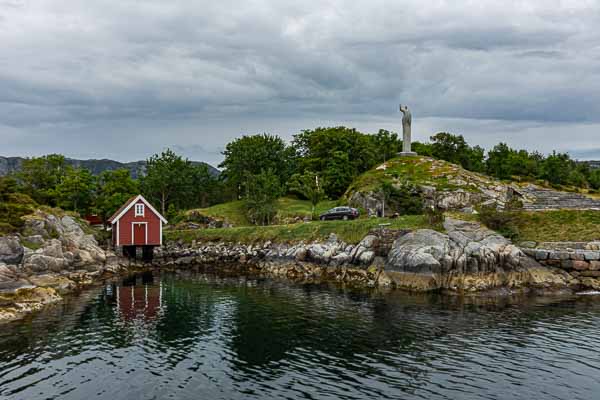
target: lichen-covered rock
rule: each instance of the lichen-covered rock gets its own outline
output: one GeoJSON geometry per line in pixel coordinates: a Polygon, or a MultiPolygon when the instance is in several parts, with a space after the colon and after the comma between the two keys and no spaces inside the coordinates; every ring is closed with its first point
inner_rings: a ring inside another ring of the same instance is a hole
{"type": "Polygon", "coordinates": [[[69,292],[76,288],[76,283],[69,279],[63,276],[52,274],[45,274],[41,275],[37,275],[29,277],[28,280],[35,286],[40,287],[51,288],[55,290],[60,294],[64,294],[69,292]]]}
{"type": "Polygon", "coordinates": [[[544,267],[529,257],[507,239],[477,223],[456,220],[448,218],[444,224],[447,234],[429,230],[418,230],[401,237],[395,242],[386,262],[386,268],[397,285],[414,290],[424,290],[443,289],[474,291],[485,290],[501,286],[511,287],[530,286],[543,288],[567,285],[567,278],[544,267]]]}
{"type": "Polygon", "coordinates": [[[19,238],[16,236],[6,236],[4,237],[0,237],[0,262],[8,264],[18,264],[22,261],[24,253],[24,249],[20,242],[19,238]]]}
{"type": "Polygon", "coordinates": [[[386,264],[386,269],[390,271],[428,274],[442,272],[442,265],[440,261],[443,260],[445,255],[451,252],[451,245],[449,237],[436,231],[427,229],[412,232],[396,240],[388,256],[386,264]]]}
{"type": "Polygon", "coordinates": [[[24,260],[24,269],[31,271],[35,273],[44,273],[49,271],[58,272],[66,268],[66,263],[64,258],[58,258],[49,256],[42,254],[36,253],[28,254],[24,260]]]}
{"type": "Polygon", "coordinates": [[[14,280],[18,277],[17,276],[15,265],[11,267],[3,263],[0,263],[0,282],[9,282],[14,280]]]}

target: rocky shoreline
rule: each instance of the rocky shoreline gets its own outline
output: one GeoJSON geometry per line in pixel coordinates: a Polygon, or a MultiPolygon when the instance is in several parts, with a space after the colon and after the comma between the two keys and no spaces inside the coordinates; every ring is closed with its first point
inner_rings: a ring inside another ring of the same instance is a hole
{"type": "Polygon", "coordinates": [[[157,253],[156,261],[165,266],[183,268],[194,266],[208,266],[212,268],[223,268],[229,265],[236,265],[243,270],[268,276],[283,277],[297,281],[331,281],[367,287],[391,287],[412,291],[427,291],[442,290],[460,293],[472,293],[502,289],[516,292],[534,291],[540,293],[583,290],[590,287],[563,269],[550,266],[543,266],[505,238],[477,223],[447,219],[444,225],[447,234],[425,229],[417,231],[377,229],[370,232],[360,243],[353,245],[345,243],[332,234],[326,242],[287,244],[269,242],[251,245],[220,243],[170,243],[157,253]]]}
{"type": "Polygon", "coordinates": [[[129,262],[118,257],[112,252],[101,249],[93,235],[85,232],[79,222],[74,218],[68,215],[59,216],[38,210],[36,213],[27,217],[21,234],[0,237],[0,322],[19,319],[31,312],[39,310],[49,304],[58,302],[66,295],[82,289],[99,281],[103,278],[127,270],[129,262]]]}
{"type": "Polygon", "coordinates": [[[153,265],[142,265],[119,257],[112,251],[103,250],[91,234],[74,218],[68,215],[58,216],[41,211],[27,217],[22,234],[0,237],[0,322],[18,319],[49,304],[60,301],[64,296],[115,275],[142,268],[204,269],[219,272],[231,272],[282,278],[302,282],[336,282],[354,286],[394,288],[416,292],[441,291],[463,294],[486,292],[527,293],[573,292],[600,288],[600,253],[592,255],[590,250],[556,252],[552,253],[533,249],[522,249],[503,237],[477,223],[447,218],[444,224],[445,233],[427,229],[415,230],[374,229],[357,244],[347,244],[333,235],[321,242],[288,244],[267,242],[251,245],[227,243],[167,242],[165,246],[156,250],[153,265]],[[554,262],[549,256],[555,255],[562,262],[554,262]]]}

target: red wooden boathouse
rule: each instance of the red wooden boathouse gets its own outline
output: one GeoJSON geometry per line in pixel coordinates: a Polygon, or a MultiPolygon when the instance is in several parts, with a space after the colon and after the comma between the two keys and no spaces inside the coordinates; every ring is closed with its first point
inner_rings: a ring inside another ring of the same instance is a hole
{"type": "Polygon", "coordinates": [[[124,255],[135,256],[136,252],[136,248],[141,247],[144,253],[144,258],[151,257],[154,246],[162,246],[162,232],[163,224],[167,224],[167,220],[140,194],[131,198],[118,210],[108,220],[112,227],[112,243],[115,248],[122,247],[124,255]]]}

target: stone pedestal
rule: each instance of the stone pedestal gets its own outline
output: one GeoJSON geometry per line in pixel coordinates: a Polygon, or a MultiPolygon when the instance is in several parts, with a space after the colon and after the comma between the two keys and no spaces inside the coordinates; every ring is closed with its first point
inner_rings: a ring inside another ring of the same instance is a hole
{"type": "Polygon", "coordinates": [[[417,154],[416,152],[408,151],[403,151],[396,154],[400,157],[408,157],[417,156],[417,154]]]}

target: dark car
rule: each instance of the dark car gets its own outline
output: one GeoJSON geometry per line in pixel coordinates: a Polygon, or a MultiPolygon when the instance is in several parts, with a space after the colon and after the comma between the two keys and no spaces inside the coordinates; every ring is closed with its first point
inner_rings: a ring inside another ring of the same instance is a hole
{"type": "Polygon", "coordinates": [[[344,220],[355,219],[359,217],[359,212],[357,209],[349,207],[335,207],[320,215],[320,220],[325,220],[342,219],[344,220]]]}

